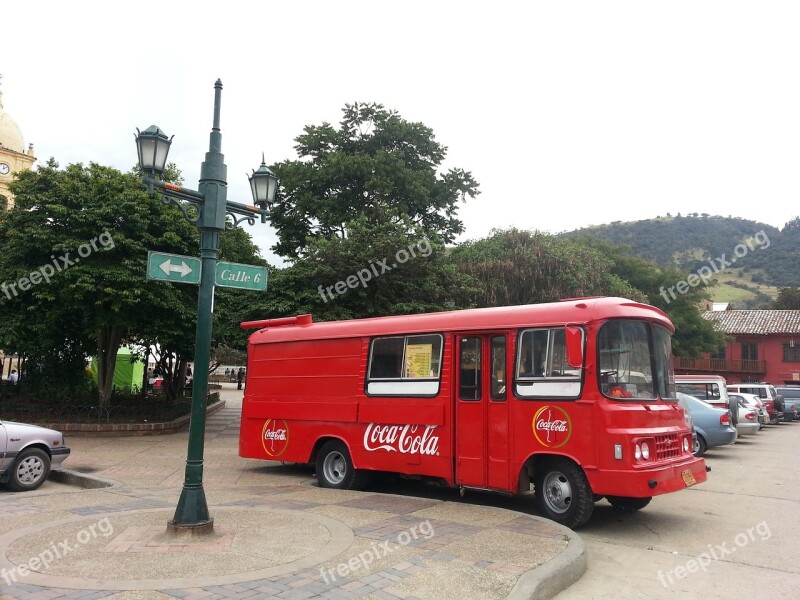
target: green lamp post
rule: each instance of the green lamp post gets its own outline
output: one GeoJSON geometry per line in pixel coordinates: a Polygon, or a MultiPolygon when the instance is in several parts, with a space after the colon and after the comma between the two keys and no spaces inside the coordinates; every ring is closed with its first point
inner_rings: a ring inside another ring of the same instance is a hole
{"type": "Polygon", "coordinates": [[[218,79],[215,84],[214,114],[209,149],[202,164],[198,191],[163,182],[156,178],[164,172],[171,140],[158,127],[152,126],[143,131],[137,130],[136,140],[140,167],[146,174],[142,178],[151,196],[158,187],[163,203],[178,205],[187,220],[196,224],[200,231],[201,278],[199,287],[193,386],[185,479],[182,491],[173,520],[168,523],[168,530],[175,532],[207,533],[213,531],[213,518],[210,516],[203,487],[203,463],[205,418],[212,325],[212,312],[216,267],[220,243],[220,233],[225,229],[235,227],[244,220],[253,225],[257,216],[265,223],[277,189],[277,179],[264,163],[249,176],[254,206],[227,201],[227,170],[221,150],[220,109],[222,83],[218,79]],[[196,211],[188,212],[189,206],[194,206],[196,211]]]}

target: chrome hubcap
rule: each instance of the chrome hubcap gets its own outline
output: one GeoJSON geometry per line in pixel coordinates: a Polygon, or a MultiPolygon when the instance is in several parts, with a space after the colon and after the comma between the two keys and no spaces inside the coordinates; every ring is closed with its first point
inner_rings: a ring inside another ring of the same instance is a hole
{"type": "Polygon", "coordinates": [[[339,452],[332,452],[326,456],[323,465],[324,476],[326,480],[333,484],[340,484],[346,475],[346,461],[344,456],[339,452]]]}
{"type": "Polygon", "coordinates": [[[37,457],[28,457],[19,464],[16,471],[17,479],[20,483],[27,485],[33,484],[39,481],[44,474],[44,463],[37,457]]]}
{"type": "Polygon", "coordinates": [[[548,507],[553,511],[557,513],[565,513],[569,508],[572,501],[572,491],[568,480],[561,472],[551,472],[544,478],[544,499],[548,507]]]}

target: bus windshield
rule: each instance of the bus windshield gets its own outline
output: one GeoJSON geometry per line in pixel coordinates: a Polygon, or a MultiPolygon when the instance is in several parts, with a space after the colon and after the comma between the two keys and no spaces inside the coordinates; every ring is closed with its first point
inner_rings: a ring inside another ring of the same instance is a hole
{"type": "Polygon", "coordinates": [[[676,398],[674,379],[671,357],[671,341],[670,332],[661,325],[651,325],[644,321],[617,319],[609,321],[602,326],[598,338],[599,368],[598,372],[600,389],[608,397],[620,400],[635,400],[661,398],[676,398]]]}

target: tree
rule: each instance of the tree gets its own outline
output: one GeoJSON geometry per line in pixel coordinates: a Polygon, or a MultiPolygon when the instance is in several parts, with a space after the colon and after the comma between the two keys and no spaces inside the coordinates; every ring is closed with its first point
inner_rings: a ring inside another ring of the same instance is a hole
{"type": "Polygon", "coordinates": [[[779,310],[800,310],[800,289],[795,287],[790,288],[783,288],[779,289],[778,294],[771,308],[779,310]]]}
{"type": "Polygon", "coordinates": [[[438,311],[452,306],[457,289],[461,287],[463,278],[448,259],[444,245],[439,239],[427,237],[422,227],[405,220],[395,223],[387,219],[375,224],[365,216],[347,223],[349,234],[347,238],[314,239],[308,244],[307,257],[294,261],[292,265],[275,273],[271,280],[271,292],[251,307],[250,318],[254,320],[310,313],[317,320],[331,320],[438,311]]]}
{"type": "Polygon", "coordinates": [[[280,182],[280,189],[269,220],[277,230],[279,240],[273,249],[281,256],[296,258],[308,255],[310,242],[315,239],[347,238],[350,224],[358,218],[376,226],[386,219],[396,225],[403,223],[419,227],[428,235],[449,244],[464,228],[457,216],[458,201],[478,195],[478,185],[469,172],[454,167],[439,175],[438,170],[446,156],[446,148],[435,141],[432,130],[421,123],[405,121],[397,112],[375,103],[346,104],[338,129],[327,123],[305,126],[303,134],[296,138],[298,159],[272,166],[280,182]]]}
{"type": "Polygon", "coordinates": [[[20,173],[10,187],[16,199],[13,209],[0,217],[0,281],[10,282],[15,288],[5,295],[4,318],[0,324],[0,346],[32,356],[52,370],[68,374],[89,355],[98,355],[98,394],[101,408],[109,401],[118,347],[124,341],[139,341],[155,333],[184,339],[194,326],[195,304],[188,286],[169,285],[145,280],[147,251],[152,250],[185,254],[197,248],[197,230],[182,218],[181,211],[147,195],[138,177],[93,163],[86,167],[76,163],[61,170],[53,158],[36,170],[20,173]]]}
{"type": "Polygon", "coordinates": [[[451,257],[460,272],[470,276],[475,283],[472,288],[463,292],[457,303],[464,306],[482,307],[526,304],[553,301],[568,297],[606,295],[641,298],[642,294],[611,272],[612,262],[601,253],[588,246],[544,233],[513,229],[493,230],[487,238],[464,243],[453,249],[451,257]]]}

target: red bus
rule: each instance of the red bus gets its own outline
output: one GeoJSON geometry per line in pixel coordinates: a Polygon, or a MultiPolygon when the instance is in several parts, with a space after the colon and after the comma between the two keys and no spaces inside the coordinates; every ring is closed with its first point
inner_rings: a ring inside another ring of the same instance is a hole
{"type": "Polygon", "coordinates": [[[242,457],[314,464],[320,487],[356,490],[364,486],[372,470],[432,478],[460,489],[473,488],[512,493],[532,493],[538,513],[574,529],[589,520],[595,502],[604,497],[620,510],[640,510],[656,495],[676,491],[706,480],[705,461],[692,455],[692,434],[677,403],[671,357],[672,323],[660,309],[621,298],[576,298],[553,303],[314,323],[310,315],[243,323],[242,328],[260,329],[249,337],[247,378],[242,408],[239,453],[242,457]]]}

